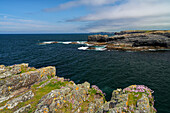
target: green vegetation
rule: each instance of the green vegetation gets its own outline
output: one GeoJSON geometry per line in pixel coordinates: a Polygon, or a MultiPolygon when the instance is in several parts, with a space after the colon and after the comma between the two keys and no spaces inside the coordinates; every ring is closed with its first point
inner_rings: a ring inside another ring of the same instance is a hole
{"type": "Polygon", "coordinates": [[[137,102],[142,96],[142,92],[136,92],[138,93],[133,92],[133,93],[128,94],[128,106],[134,105],[135,107],[137,103],[137,102]]]}
{"type": "Polygon", "coordinates": [[[8,68],[10,70],[13,68],[9,66],[5,67],[8,68]]]}
{"type": "Polygon", "coordinates": [[[92,88],[90,89],[89,90],[89,94],[91,95],[95,95],[97,92],[98,91],[93,88],[92,88]]]}
{"type": "MultiPolygon", "coordinates": [[[[45,86],[41,88],[36,88],[39,86],[48,81],[48,80],[42,82],[38,84],[32,86],[31,89],[33,91],[34,95],[35,96],[31,99],[27,101],[19,103],[18,105],[11,110],[5,109],[1,110],[1,113],[12,113],[19,108],[23,107],[29,104],[31,104],[31,110],[30,108],[29,113],[31,113],[35,111],[36,110],[36,106],[41,98],[50,92],[55,89],[60,89],[61,87],[66,85],[67,83],[68,85],[68,81],[60,82],[62,81],[57,81],[56,79],[52,79],[50,83],[45,86]]],[[[4,101],[6,102],[0,103],[0,106],[2,106],[8,101],[4,101]]]]}
{"type": "Polygon", "coordinates": [[[151,31],[153,30],[149,30],[145,31],[145,33],[153,32],[151,31]]]}
{"type": "Polygon", "coordinates": [[[19,74],[24,73],[30,71],[35,71],[37,69],[33,67],[28,67],[30,68],[23,66],[21,66],[21,73],[19,74]]]}

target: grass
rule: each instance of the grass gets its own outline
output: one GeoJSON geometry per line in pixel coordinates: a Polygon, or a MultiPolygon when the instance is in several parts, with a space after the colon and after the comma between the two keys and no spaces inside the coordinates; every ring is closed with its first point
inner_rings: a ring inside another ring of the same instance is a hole
{"type": "Polygon", "coordinates": [[[49,79],[45,80],[47,81],[43,81],[37,84],[34,84],[32,87],[36,88],[47,82],[49,79]]]}
{"type": "Polygon", "coordinates": [[[19,74],[24,73],[30,71],[35,71],[37,69],[33,67],[32,67],[28,69],[27,67],[23,66],[21,66],[21,73],[19,74]]]}
{"type": "MultiPolygon", "coordinates": [[[[45,81],[33,85],[30,90],[32,90],[34,94],[34,97],[31,99],[24,102],[19,103],[19,104],[12,109],[11,110],[7,109],[4,109],[0,111],[2,113],[12,113],[20,108],[25,106],[29,104],[31,104],[31,108],[29,109],[28,113],[32,113],[37,109],[37,105],[41,98],[53,90],[58,89],[62,88],[60,87],[64,87],[68,84],[73,84],[72,82],[66,81],[62,82],[57,80],[57,78],[56,80],[55,78],[50,80],[50,83],[45,86],[41,88],[36,88],[43,84],[47,82],[49,79],[45,81]]],[[[95,95],[100,93],[98,93],[97,89],[96,91],[94,88],[92,88],[88,90],[88,94],[90,95],[88,100],[84,101],[80,104],[78,108],[81,107],[81,108],[80,112],[84,112],[88,111],[88,106],[90,102],[94,103],[95,101],[95,95]]],[[[61,108],[56,109],[55,111],[58,112],[70,113],[71,112],[73,108],[73,104],[71,102],[67,101],[66,101],[61,108]]],[[[0,104],[1,105],[6,105],[4,104],[8,101],[6,101],[0,104]]],[[[102,94],[100,94],[102,98],[103,97],[104,99],[104,95],[102,94]]],[[[18,95],[17,97],[21,96],[22,95],[18,95]]],[[[77,110],[76,108],[74,112],[77,110]]],[[[14,98],[9,99],[11,100],[14,98]]]]}
{"type": "Polygon", "coordinates": [[[137,102],[141,97],[142,99],[142,93],[141,92],[133,93],[135,92],[128,94],[128,106],[134,105],[135,107],[137,103],[137,102]],[[138,97],[134,96],[137,95],[138,95],[138,97]]]}
{"type": "Polygon", "coordinates": [[[71,106],[73,106],[72,103],[71,103],[68,101],[66,101],[63,105],[63,107],[59,109],[56,109],[56,113],[58,112],[61,113],[61,112],[64,113],[70,113],[73,107],[71,106]]]}
{"type": "MultiPolygon", "coordinates": [[[[59,89],[61,87],[66,85],[67,83],[68,85],[68,81],[60,82],[62,81],[57,81],[56,79],[52,79],[50,83],[45,86],[45,87],[37,89],[37,87],[46,82],[48,81],[44,81],[40,83],[37,85],[33,85],[31,88],[32,92],[33,90],[34,95],[35,96],[31,99],[24,102],[19,103],[17,106],[10,110],[6,109],[1,110],[0,112],[3,113],[12,113],[19,108],[23,107],[29,104],[31,104],[31,109],[27,112],[30,113],[31,113],[35,111],[36,110],[36,106],[41,98],[50,92],[55,89],[59,89]]],[[[3,104],[4,105],[7,101],[4,102],[0,104],[3,104]]]]}

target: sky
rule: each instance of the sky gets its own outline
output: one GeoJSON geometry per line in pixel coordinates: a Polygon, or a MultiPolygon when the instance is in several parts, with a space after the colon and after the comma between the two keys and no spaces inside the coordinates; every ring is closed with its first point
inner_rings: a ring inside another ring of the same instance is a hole
{"type": "Polygon", "coordinates": [[[110,32],[126,30],[170,30],[170,0],[0,0],[0,34],[19,33],[78,33],[99,32],[110,32]]]}

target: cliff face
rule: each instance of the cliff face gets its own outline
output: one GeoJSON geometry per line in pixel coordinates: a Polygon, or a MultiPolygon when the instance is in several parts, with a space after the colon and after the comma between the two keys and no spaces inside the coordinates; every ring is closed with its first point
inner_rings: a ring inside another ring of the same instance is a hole
{"type": "Polygon", "coordinates": [[[129,31],[125,31],[115,32],[115,35],[121,35],[128,34],[141,33],[146,33],[160,35],[165,36],[170,38],[170,30],[127,30],[129,31]]]}
{"type": "MultiPolygon", "coordinates": [[[[114,33],[117,34],[113,36],[101,35],[92,35],[88,37],[88,42],[95,45],[100,45],[100,43],[103,42],[105,43],[107,49],[112,49],[125,50],[140,51],[152,49],[158,50],[165,49],[170,49],[170,31],[122,31],[118,33],[114,33]]],[[[102,46],[103,44],[103,43],[101,44],[102,46]]]]}
{"type": "Polygon", "coordinates": [[[104,113],[108,112],[112,113],[127,112],[136,112],[134,113],[142,112],[153,113],[157,111],[154,108],[154,100],[152,96],[152,90],[142,85],[132,85],[127,88],[123,89],[118,89],[113,91],[111,100],[107,102],[105,99],[104,94],[98,87],[94,85],[90,86],[90,83],[86,82],[81,84],[76,84],[68,79],[61,78],[56,76],[56,68],[51,66],[38,69],[28,67],[28,64],[20,64],[18,65],[8,66],[0,65],[0,109],[2,113],[20,113],[24,112],[37,113],[66,113],[64,112],[72,113],[70,112],[77,113],[96,113],[94,112],[100,113],[104,113]]]}

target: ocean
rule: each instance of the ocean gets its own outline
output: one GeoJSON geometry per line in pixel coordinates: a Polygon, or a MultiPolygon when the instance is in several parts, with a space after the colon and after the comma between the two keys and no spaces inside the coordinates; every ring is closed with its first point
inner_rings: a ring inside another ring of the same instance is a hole
{"type": "Polygon", "coordinates": [[[57,76],[68,78],[72,80],[76,83],[82,83],[88,81],[92,85],[97,85],[106,95],[106,100],[110,100],[112,91],[118,88],[125,88],[129,86],[134,84],[141,85],[145,85],[154,90],[155,103],[155,107],[159,113],[166,113],[170,112],[170,51],[154,52],[136,52],[114,51],[103,51],[87,50],[83,51],[78,49],[78,48],[86,45],[78,44],[75,45],[71,44],[64,44],[60,43],[56,44],[52,44],[38,45],[42,42],[55,41],[59,41],[63,42],[67,41],[87,41],[88,34],[14,34],[8,34],[10,35],[0,34],[0,64],[9,65],[17,64],[22,63],[29,63],[29,65],[38,68],[48,66],[56,66],[57,70],[57,76]]]}

